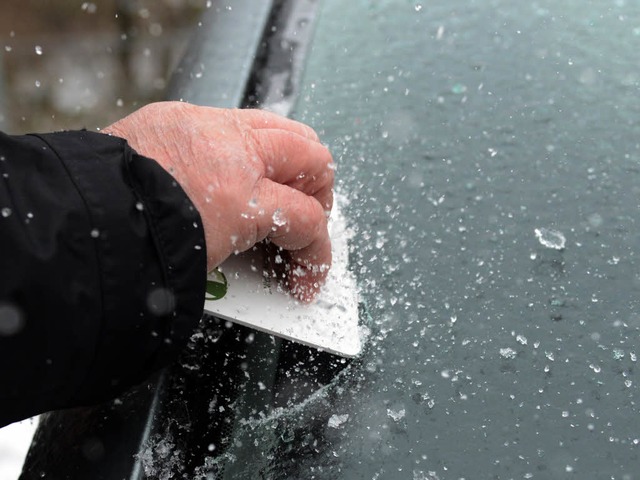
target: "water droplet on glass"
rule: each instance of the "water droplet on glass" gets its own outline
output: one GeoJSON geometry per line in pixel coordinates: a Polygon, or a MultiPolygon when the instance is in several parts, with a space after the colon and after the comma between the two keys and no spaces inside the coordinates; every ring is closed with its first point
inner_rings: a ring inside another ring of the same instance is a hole
{"type": "Polygon", "coordinates": [[[565,247],[566,240],[563,234],[559,231],[542,227],[543,228],[536,228],[534,231],[537,238],[541,245],[547,248],[559,250],[563,250],[565,247]]]}
{"type": "Polygon", "coordinates": [[[461,94],[466,92],[467,91],[467,87],[465,85],[461,84],[454,84],[451,89],[452,93],[457,94],[461,94]]]}
{"type": "Polygon", "coordinates": [[[587,219],[591,227],[596,228],[600,227],[603,223],[603,218],[600,214],[596,213],[592,213],[594,214],[589,215],[587,219]]]}
{"type": "Polygon", "coordinates": [[[40,45],[36,45],[34,49],[35,49],[35,53],[38,55],[42,55],[43,51],[41,46],[40,45]]]}
{"type": "Polygon", "coordinates": [[[414,8],[416,12],[420,12],[421,11],[423,7],[422,4],[419,3],[415,5],[414,8]]]}

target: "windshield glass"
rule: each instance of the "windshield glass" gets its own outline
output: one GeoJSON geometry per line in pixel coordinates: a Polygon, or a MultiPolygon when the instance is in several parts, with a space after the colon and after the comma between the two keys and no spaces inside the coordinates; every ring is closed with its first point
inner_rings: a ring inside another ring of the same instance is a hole
{"type": "Polygon", "coordinates": [[[432,2],[327,0],[323,6],[296,116],[317,128],[336,156],[340,189],[351,201],[346,209],[356,231],[352,255],[369,317],[364,321],[370,332],[364,354],[319,397],[332,404],[321,427],[314,423],[312,402],[291,412],[286,426],[294,431],[313,431],[304,448],[294,446],[290,464],[295,478],[397,478],[432,479],[511,478],[636,478],[638,461],[638,380],[635,375],[640,324],[638,243],[639,146],[638,97],[640,50],[640,4],[628,1],[590,2],[541,0],[532,2],[446,0],[432,2]]]}

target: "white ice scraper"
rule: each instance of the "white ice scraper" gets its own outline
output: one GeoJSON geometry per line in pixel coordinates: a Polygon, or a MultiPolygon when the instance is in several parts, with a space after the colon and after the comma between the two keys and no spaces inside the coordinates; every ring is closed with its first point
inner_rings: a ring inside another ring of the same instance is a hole
{"type": "MultiPolygon", "coordinates": [[[[226,277],[228,288],[226,295],[218,300],[205,300],[205,311],[216,317],[249,327],[280,337],[345,357],[355,357],[361,350],[361,341],[359,327],[359,301],[355,277],[348,267],[348,244],[350,232],[336,200],[331,216],[329,227],[332,244],[332,266],[327,280],[316,300],[310,304],[303,304],[288,294],[265,273],[263,253],[261,249],[232,256],[219,267],[226,277]]],[[[209,276],[214,281],[216,276],[209,276]]]]}

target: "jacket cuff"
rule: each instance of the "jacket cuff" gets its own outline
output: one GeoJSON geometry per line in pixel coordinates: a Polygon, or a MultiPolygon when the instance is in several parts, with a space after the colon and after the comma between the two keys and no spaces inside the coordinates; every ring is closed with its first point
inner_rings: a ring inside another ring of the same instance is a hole
{"type": "Polygon", "coordinates": [[[206,251],[203,226],[198,212],[178,183],[155,161],[138,154],[122,139],[98,133],[81,131],[39,135],[58,155],[83,199],[92,226],[91,235],[95,244],[101,288],[102,315],[100,319],[86,319],[100,322],[100,330],[95,339],[95,352],[83,381],[71,403],[90,403],[107,399],[142,381],[154,371],[172,361],[184,346],[202,315],[206,282],[206,251]]]}

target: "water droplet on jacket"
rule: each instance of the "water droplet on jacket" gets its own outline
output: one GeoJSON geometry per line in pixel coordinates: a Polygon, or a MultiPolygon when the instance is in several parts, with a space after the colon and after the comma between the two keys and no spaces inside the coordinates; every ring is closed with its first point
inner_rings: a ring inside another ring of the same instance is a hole
{"type": "Polygon", "coordinates": [[[165,288],[157,288],[152,290],[147,297],[147,305],[151,313],[158,316],[166,315],[173,311],[175,307],[175,296],[171,291],[165,288]]]}
{"type": "Polygon", "coordinates": [[[90,233],[91,237],[94,238],[98,238],[100,235],[100,233],[98,229],[92,229],[90,233]]]}
{"type": "Polygon", "coordinates": [[[0,215],[5,218],[9,217],[11,215],[12,211],[10,208],[6,207],[0,210],[0,215]]]}
{"type": "Polygon", "coordinates": [[[24,317],[20,309],[12,304],[4,303],[0,303],[0,336],[11,336],[20,332],[24,326],[24,317]]]}
{"type": "Polygon", "coordinates": [[[142,202],[137,202],[136,204],[136,208],[138,211],[142,211],[144,210],[144,206],[142,202]]]}

